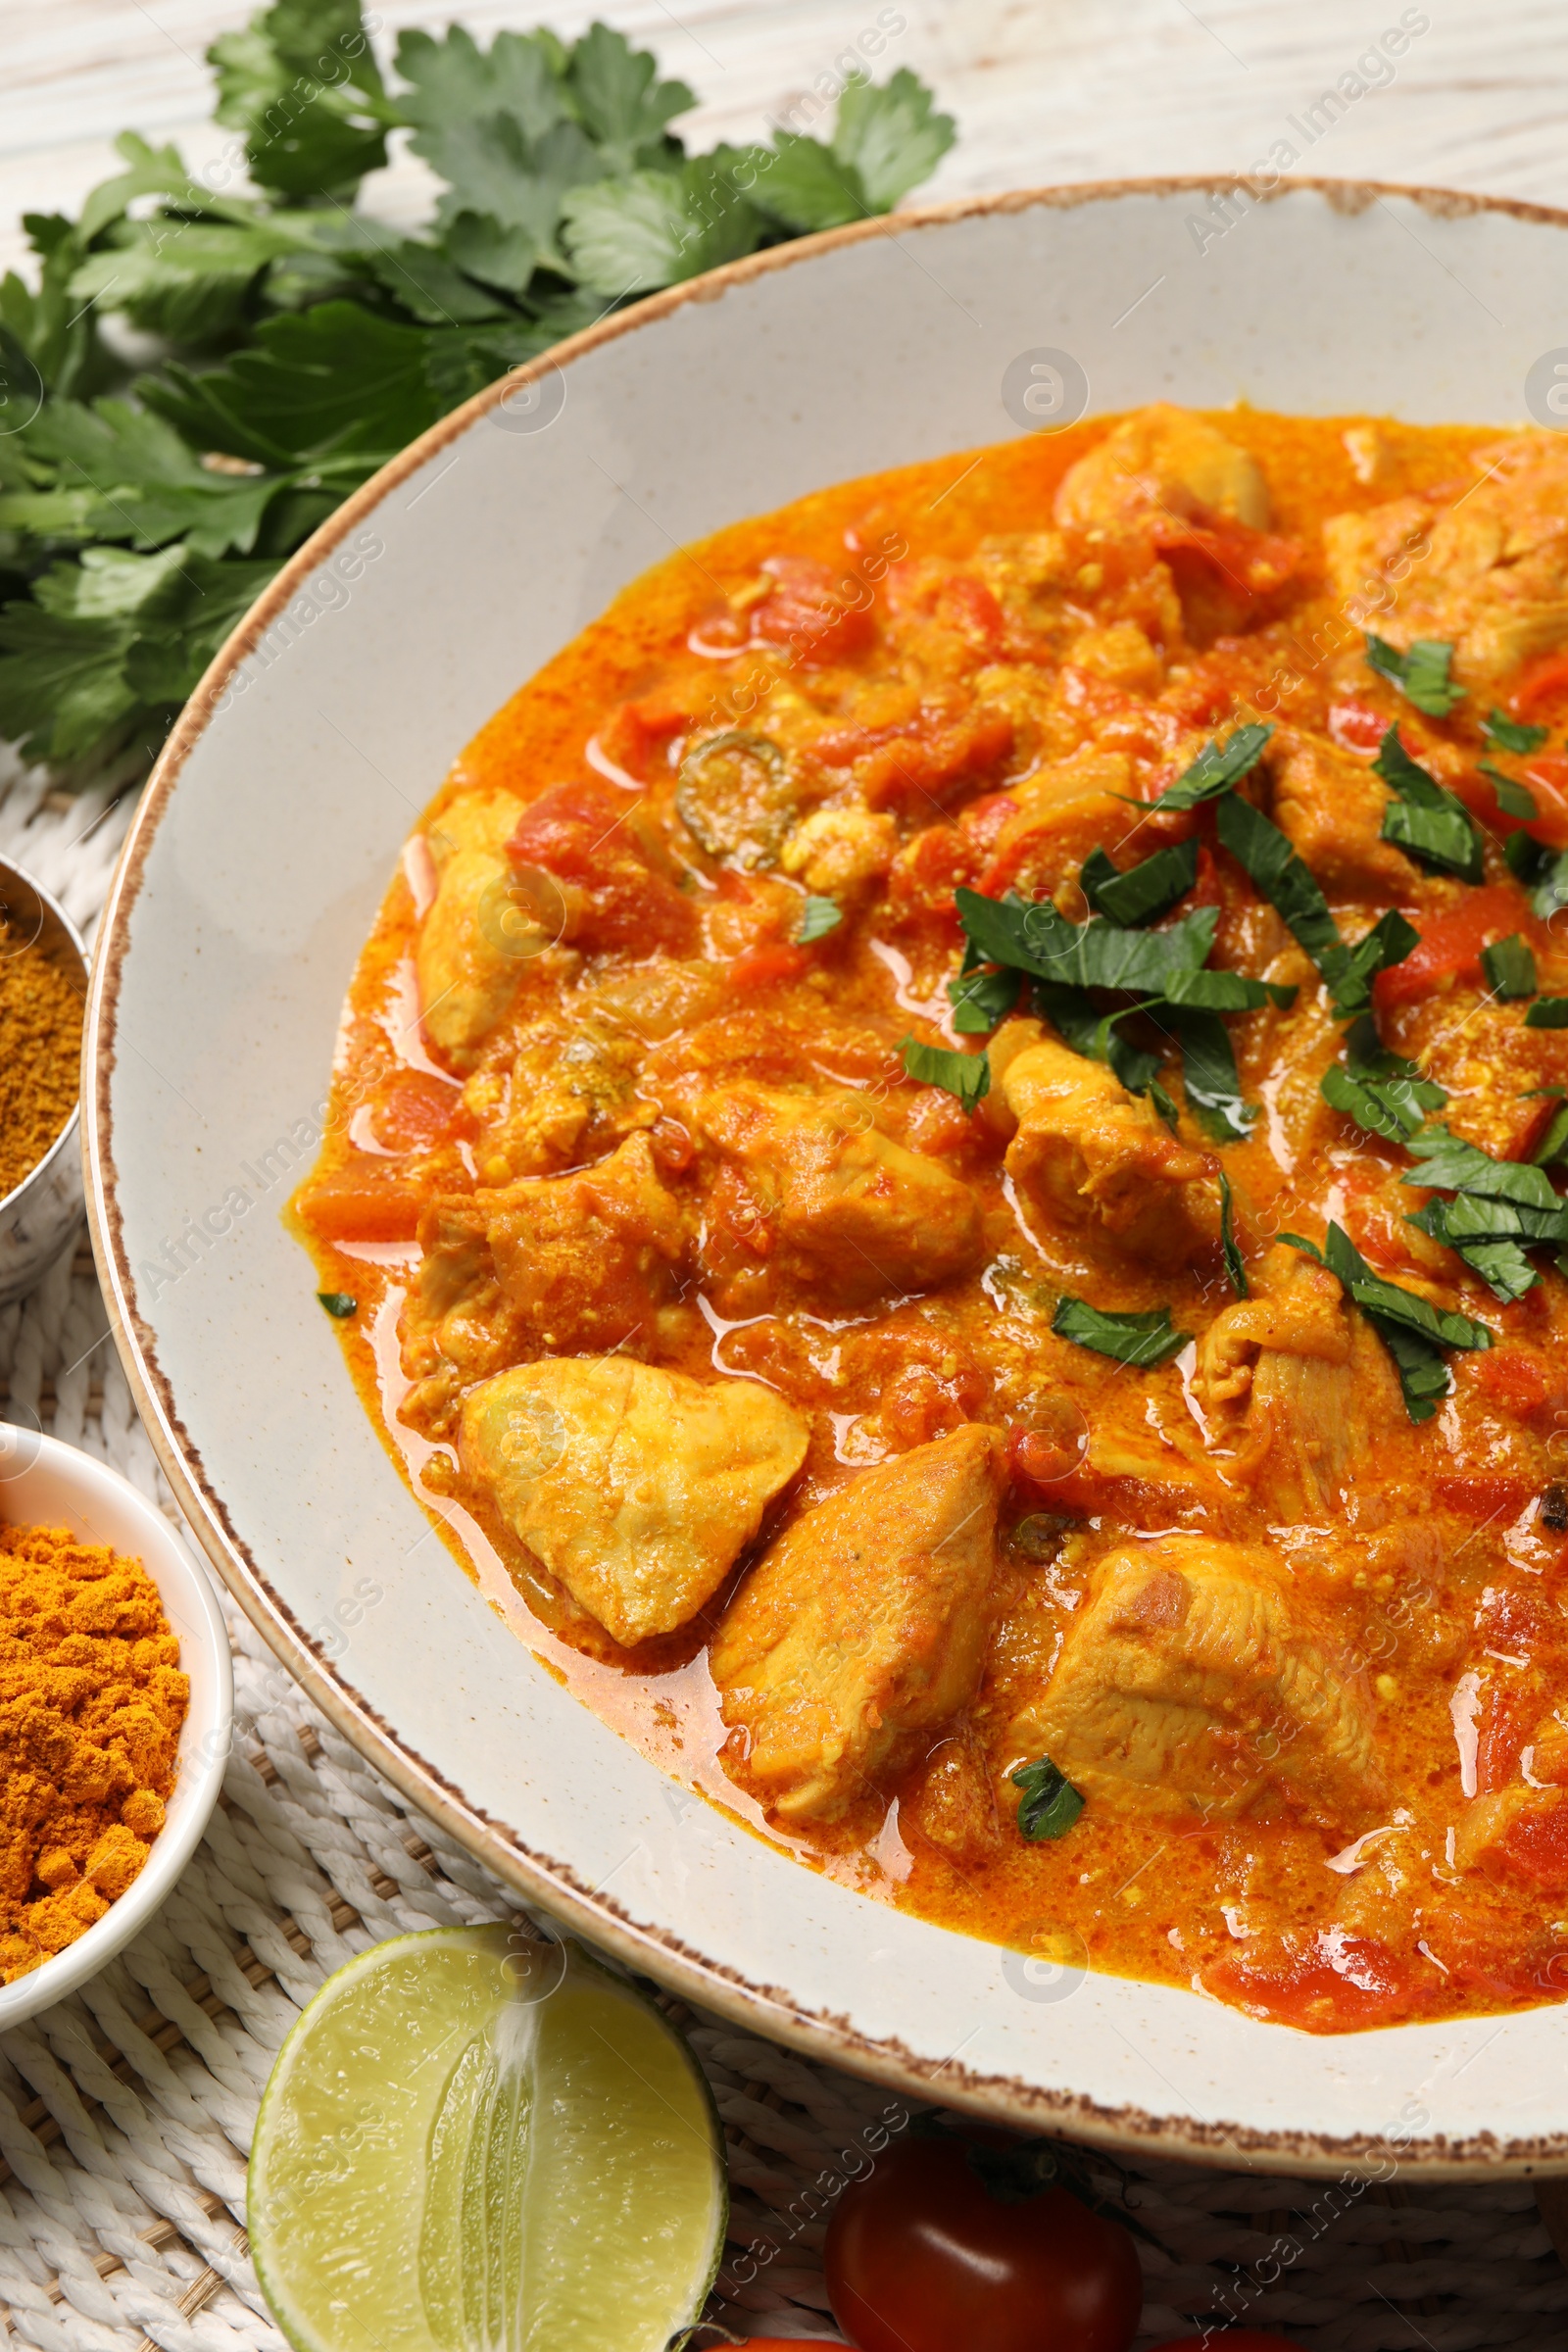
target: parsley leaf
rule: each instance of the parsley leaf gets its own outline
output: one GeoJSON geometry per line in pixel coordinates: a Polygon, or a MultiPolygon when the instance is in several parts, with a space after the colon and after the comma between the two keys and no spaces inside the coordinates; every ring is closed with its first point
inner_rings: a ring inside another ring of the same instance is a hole
{"type": "Polygon", "coordinates": [[[1549,920],[1554,913],[1568,905],[1568,851],[1555,852],[1535,841],[1527,832],[1521,830],[1510,833],[1503,845],[1503,857],[1510,870],[1530,894],[1532,908],[1543,920],[1549,920]]]}
{"type": "Polygon", "coordinates": [[[1483,733],[1502,750],[1522,755],[1534,752],[1547,741],[1550,730],[1546,726],[1514,720],[1494,707],[1483,722],[1483,733]]]}
{"type": "Polygon", "coordinates": [[[1568,997],[1541,997],[1529,1006],[1524,1017],[1525,1026],[1540,1029],[1555,1029],[1568,1028],[1568,997]]]}
{"type": "Polygon", "coordinates": [[[1491,1330],[1465,1316],[1436,1308],[1424,1298],[1375,1275],[1342,1227],[1331,1221],[1322,1250],[1298,1235],[1281,1234],[1280,1240],[1328,1267],[1378,1331],[1394,1360],[1411,1422],[1430,1420],[1451,1384],[1441,1351],[1450,1348],[1480,1349],[1492,1347],[1491,1330]]]}
{"type": "Polygon", "coordinates": [[[1499,809],[1528,823],[1539,815],[1539,808],[1534,794],[1518,780],[1508,775],[1488,759],[1482,758],[1478,762],[1479,771],[1491,781],[1499,809]]]}
{"type": "Polygon", "coordinates": [[[1454,874],[1469,883],[1483,880],[1482,839],[1478,828],[1465,806],[1405,753],[1396,727],[1388,728],[1373,765],[1396,797],[1386,808],[1380,835],[1430,870],[1454,874]]]}
{"type": "Polygon", "coordinates": [[[1085,1348],[1139,1368],[1152,1368],[1164,1363],[1190,1343],[1191,1335],[1172,1328],[1168,1305],[1142,1313],[1102,1310],[1088,1302],[1064,1294],[1058,1300],[1051,1325],[1053,1332],[1085,1348]]]}
{"type": "Polygon", "coordinates": [[[1163,848],[1123,872],[1116,867],[1103,847],[1097,847],[1085,860],[1078,878],[1093,911],[1125,928],[1145,925],[1170,909],[1196,883],[1199,845],[1196,837],[1181,845],[1163,848]]]}
{"type": "Polygon", "coordinates": [[[386,163],[385,128],[392,117],[358,0],[278,0],[239,30],[219,36],[208,53],[218,76],[217,121],[244,132],[250,175],[257,185],[289,198],[351,197],[363,175],[386,163]]]}
{"type": "Polygon", "coordinates": [[[970,1054],[926,1045],[906,1036],[900,1049],[906,1074],[924,1084],[936,1086],[954,1094],[967,1113],[971,1114],[989,1092],[992,1077],[987,1054],[970,1054]]]}
{"type": "Polygon", "coordinates": [[[1221,745],[1216,739],[1207,743],[1180,777],[1148,805],[1150,808],[1181,812],[1229,793],[1255,765],[1274,729],[1271,724],[1251,723],[1239,728],[1221,745]]]}
{"type": "Polygon", "coordinates": [[[1384,640],[1368,632],[1365,657],[1369,666],[1398,688],[1414,706],[1428,715],[1446,719],[1465,697],[1465,689],[1450,682],[1449,673],[1454,648],[1448,641],[1415,640],[1405,654],[1384,640]]]}
{"type": "Polygon", "coordinates": [[[879,88],[860,75],[852,75],[839,98],[832,151],[837,163],[857,172],[870,210],[876,213],[890,212],[911,189],[932,173],[957,135],[952,118],[934,112],[934,99],[909,69],[901,68],[879,88]]]}
{"type": "MultiPolygon", "coordinates": [[[[1219,1015],[1214,1011],[1178,1009],[1163,1006],[1152,1016],[1160,1027],[1170,1026],[1182,1049],[1184,1093],[1190,1108],[1209,1136],[1220,1142],[1245,1140],[1257,1113],[1255,1106],[1244,1102],[1232,1041],[1219,1015]]],[[[1214,978],[1236,977],[1216,974],[1214,978]]]]}
{"type": "Polygon", "coordinates": [[[693,158],[677,173],[649,170],[572,189],[561,203],[564,238],[575,274],[597,293],[619,298],[683,280],[753,251],[760,234],[759,217],[710,158],[693,158]]]}
{"type": "Polygon", "coordinates": [[[1268,818],[1235,796],[1220,801],[1217,816],[1217,834],[1323,974],[1342,1017],[1359,1013],[1371,1004],[1371,984],[1378,972],[1403,959],[1417,943],[1418,933],[1396,910],[1389,909],[1355,947],[1347,947],[1319,885],[1285,834],[1268,818]]]}
{"type": "Polygon", "coordinates": [[[1222,1167],[1218,1179],[1221,1206],[1221,1238],[1223,1258],[1228,1278],[1236,1298],[1244,1299],[1250,1296],[1250,1288],[1244,1259],[1234,1234],[1233,1193],[1228,1177],[1222,1167]]]}
{"type": "Polygon", "coordinates": [[[1457,1253],[1506,1302],[1521,1297],[1541,1279],[1524,1253],[1525,1248],[1545,1244],[1560,1250],[1568,1245],[1568,1204],[1559,1199],[1540,1164],[1497,1160],[1440,1126],[1409,1137],[1407,1148],[1422,1164],[1400,1181],[1407,1185],[1425,1185],[1456,1195],[1451,1201],[1434,1198],[1409,1221],[1457,1253]]]}
{"type": "Polygon", "coordinates": [[[1330,1066],[1320,1082],[1320,1095],[1336,1109],[1352,1118],[1363,1130],[1401,1143],[1423,1125],[1426,1113],[1442,1107],[1448,1101],[1444,1089],[1423,1077],[1417,1064],[1382,1047],[1370,1016],[1362,1015],[1352,1025],[1347,1036],[1347,1063],[1330,1066]]]}
{"type": "Polygon", "coordinates": [[[977,968],[961,973],[948,984],[947,994],[954,1008],[952,1025],[961,1035],[988,1035],[1015,1007],[1021,988],[1021,977],[1016,971],[977,968]]]}
{"type": "Polygon", "coordinates": [[[1202,966],[1211,948],[1219,909],[1203,907],[1162,932],[1126,931],[1101,917],[1080,925],[1072,923],[1048,900],[1032,905],[1016,899],[998,901],[961,887],[954,895],[965,935],[987,959],[1063,986],[1116,990],[1137,994],[1163,993],[1168,983],[1202,966]]]}
{"type": "Polygon", "coordinates": [[[798,944],[809,944],[828,935],[842,924],[843,908],[830,897],[808,895],[806,899],[797,937],[798,944]]]}
{"type": "Polygon", "coordinates": [[[1017,1828],[1024,1838],[1031,1841],[1054,1840],[1069,1832],[1082,1812],[1087,1801],[1048,1756],[1020,1767],[1007,1776],[1022,1793],[1016,1816],[1017,1828]]]}
{"type": "Polygon", "coordinates": [[[318,1292],[317,1298],[329,1316],[339,1320],[346,1319],[357,1310],[358,1300],[352,1295],[335,1292],[318,1292]]]}
{"type": "Polygon", "coordinates": [[[1556,1214],[1563,1206],[1543,1169],[1534,1164],[1496,1159],[1445,1127],[1435,1125],[1411,1137],[1406,1149],[1423,1164],[1400,1181],[1406,1184],[1424,1185],[1440,1190],[1468,1193],[1556,1214]]]}
{"type": "Polygon", "coordinates": [[[1505,1001],[1521,1000],[1535,996],[1539,988],[1539,976],[1535,956],[1518,933],[1483,948],[1480,958],[1481,966],[1488,985],[1498,999],[1505,1001]]]}
{"type": "Polygon", "coordinates": [[[114,172],[88,195],[77,219],[27,215],[37,281],[0,280],[0,367],[15,401],[12,433],[0,435],[0,551],[11,602],[0,614],[0,708],[35,750],[84,780],[110,760],[148,759],[221,632],[282,561],[381,463],[474,392],[596,318],[616,300],[823,221],[752,203],[747,183],[814,188],[806,208],[847,219],[885,209],[935,165],[954,129],[906,69],[880,90],[856,80],[842,95],[831,148],[780,134],[772,152],[723,148],[690,159],[670,127],[694,95],[603,24],[568,45],[548,31],[499,33],[486,47],[462,28],[402,36],[392,87],[383,78],[358,0],[276,0],[209,49],[220,120],[243,134],[254,194],[220,195],[191,174],[176,148],[122,134],[114,172]],[[432,226],[409,236],[349,209],[362,176],[385,162],[387,133],[400,126],[440,182],[432,226]],[[161,348],[128,390],[123,337],[102,331],[106,316],[157,336],[161,348]],[[156,596],[138,564],[179,550],[156,596]],[[125,552],[130,571],[87,561],[125,552]],[[135,606],[101,601],[111,580],[135,606]]]}

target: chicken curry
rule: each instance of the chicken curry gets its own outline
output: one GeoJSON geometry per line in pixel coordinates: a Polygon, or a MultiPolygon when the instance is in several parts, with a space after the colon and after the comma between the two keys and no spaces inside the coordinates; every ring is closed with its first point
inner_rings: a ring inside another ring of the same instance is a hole
{"type": "Polygon", "coordinates": [[[1160,407],[845,485],[721,532],[639,580],[519,693],[466,751],[412,838],[352,981],[322,1158],[293,1205],[368,1410],[456,1553],[551,1669],[669,1773],[849,1885],[1043,1960],[1177,1984],[1298,2029],[1335,2032],[1559,1999],[1568,1979],[1568,440],[1160,407]]]}

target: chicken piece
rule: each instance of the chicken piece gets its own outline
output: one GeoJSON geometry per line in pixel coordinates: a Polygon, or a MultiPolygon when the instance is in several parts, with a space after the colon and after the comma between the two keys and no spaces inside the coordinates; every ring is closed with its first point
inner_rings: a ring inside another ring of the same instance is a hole
{"type": "Polygon", "coordinates": [[[1065,526],[1109,525],[1154,507],[1183,519],[1220,517],[1264,532],[1271,521],[1271,504],[1266,480],[1255,459],[1203,418],[1162,402],[1129,416],[1064,475],[1055,497],[1055,519],[1065,526]]]}
{"type": "Polygon", "coordinates": [[[879,1131],[868,1099],[852,1093],[818,1096],[783,1092],[743,1080],[699,1102],[695,1116],[706,1135],[742,1172],[756,1203],[758,1226],[767,1254],[790,1279],[828,1286],[831,1298],[847,1305],[886,1293],[927,1290],[969,1270],[979,1258],[982,1240],[980,1212],[968,1189],[934,1160],[909,1151],[879,1131]]]}
{"type": "Polygon", "coordinates": [[[689,1235],[679,1203],[660,1180],[646,1133],[638,1130],[599,1165],[562,1177],[522,1179],[505,1188],[436,1198],[425,1210],[420,1229],[421,1261],[405,1306],[401,1330],[405,1370],[417,1381],[448,1367],[476,1378],[522,1354],[551,1350],[592,1352],[621,1345],[647,1329],[659,1308],[673,1298],[689,1235]]]}
{"type": "Polygon", "coordinates": [[[1280,1246],[1252,1273],[1254,1295],[1222,1310],[1200,1341],[1192,1393],[1209,1421],[1209,1443],[1234,1453],[1226,1468],[1229,1482],[1253,1488],[1278,1523],[1312,1521],[1337,1508],[1362,1455],[1374,1398],[1389,1403],[1374,1358],[1382,1355],[1381,1342],[1358,1346],[1358,1320],[1348,1311],[1337,1277],[1299,1253],[1280,1246]]]}
{"type": "Polygon", "coordinates": [[[844,900],[862,895],[887,875],[900,847],[898,820],[889,814],[852,806],[817,809],[796,826],[784,843],[780,860],[785,872],[803,882],[809,892],[844,900]]]}
{"type": "Polygon", "coordinates": [[[1455,677],[1476,688],[1501,679],[1527,660],[1568,640],[1568,449],[1557,434],[1530,433],[1473,454],[1478,482],[1447,508],[1411,496],[1363,513],[1331,516],[1323,525],[1331,587],[1356,625],[1370,627],[1402,650],[1420,638],[1453,643],[1455,677]]]}
{"type": "Polygon", "coordinates": [[[621,1356],[547,1360],[503,1372],[467,1395],[462,1412],[460,1451],[465,1472],[489,1494],[512,1531],[615,1641],[628,1647],[685,1624],[716,1590],[743,1548],[757,1536],[765,1508],[799,1472],[809,1441],[809,1423],[771,1389],[748,1379],[706,1383],[621,1356]]]}
{"type": "Polygon", "coordinates": [[[421,924],[415,956],[424,1034],[460,1069],[468,1066],[472,1051],[501,1019],[513,996],[521,967],[559,934],[548,925],[549,908],[515,880],[504,849],[522,812],[522,804],[508,793],[466,795],[449,806],[425,839],[438,876],[435,897],[421,924]]]}
{"type": "Polygon", "coordinates": [[[1009,1112],[1019,1122],[1004,1160],[1026,1209],[1082,1228],[1097,1228],[1126,1250],[1164,1271],[1183,1265],[1219,1241],[1219,1203],[1212,1156],[1173,1138],[1149,1102],[1130,1094],[1107,1066],[1089,1059],[1048,1038],[1016,1054],[1007,1065],[1001,1085],[1009,1112]]]}
{"type": "Polygon", "coordinates": [[[940,1729],[974,1695],[990,1632],[997,1505],[1005,1468],[1000,1432],[971,1425],[866,1471],[786,1530],[750,1573],[709,1651],[724,1720],[745,1737],[743,1778],[786,1820],[832,1820],[906,1759],[921,1739],[940,1729]]]}
{"type": "Polygon", "coordinates": [[[1317,1824],[1338,1830],[1355,1823],[1380,1797],[1373,1710],[1363,1677],[1343,1671],[1344,1634],[1317,1620],[1266,1548],[1173,1535],[1111,1552],[1099,1566],[1044,1693],[1013,1724],[1013,1744],[1030,1757],[1047,1754],[1086,1796],[1136,1810],[1227,1817],[1272,1794],[1317,1824]]]}
{"type": "Polygon", "coordinates": [[[1392,796],[1382,780],[1367,763],[1348,757],[1315,735],[1281,726],[1264,753],[1264,764],[1273,777],[1273,817],[1330,899],[1370,900],[1384,906],[1390,898],[1406,903],[1421,879],[1418,869],[1396,847],[1380,839],[1384,814],[1392,796]]]}

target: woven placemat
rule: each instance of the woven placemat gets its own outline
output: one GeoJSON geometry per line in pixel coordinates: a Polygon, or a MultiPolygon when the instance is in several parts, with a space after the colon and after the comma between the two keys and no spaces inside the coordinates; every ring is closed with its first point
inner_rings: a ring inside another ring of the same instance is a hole
{"type": "MultiPolygon", "coordinates": [[[[327,1974],[377,1939],[425,1927],[520,1917],[513,1896],[399,1796],[331,1728],[225,1601],[235,1653],[237,1740],[214,1823],[161,1919],[83,1990],[0,2039],[0,2306],[15,2336],[51,2352],[285,2352],[256,2285],[244,2232],[245,2165],[261,2092],[283,2034],[327,1974]]],[[[1461,2352],[1495,2344],[1557,2352],[1567,2337],[1568,2282],[1529,2184],[1330,2183],[1143,2163],[1127,2194],[1156,2244],[1140,2243],[1148,2289],[1143,2344],[1212,2322],[1283,2328],[1311,2352],[1461,2352]]],[[[844,2179],[910,2121],[898,2098],[661,1996],[698,2050],[724,2126],[733,2197],[730,2247],[711,2313],[736,2334],[831,2335],[820,2259],[827,2219],[844,2179]]],[[[82,1243],[66,1251],[28,1298],[0,1310],[0,1411],[111,1461],[180,1524],[115,1355],[89,1253],[82,1243]]],[[[108,786],[86,799],[50,794],[45,777],[0,766],[0,854],[29,868],[90,931],[130,811],[108,786]]]]}

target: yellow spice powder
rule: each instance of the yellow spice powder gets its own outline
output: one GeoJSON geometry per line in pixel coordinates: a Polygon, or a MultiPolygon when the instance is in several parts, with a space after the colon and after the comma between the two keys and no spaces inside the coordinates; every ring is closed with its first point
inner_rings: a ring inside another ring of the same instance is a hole
{"type": "Polygon", "coordinates": [[[176,1744],[189,1700],[189,1684],[156,1586],[139,1561],[79,1541],[66,1528],[0,1526],[0,1980],[10,1982],[75,1940],[135,1879],[161,1827],[174,1780],[176,1744]]]}
{"type": "Polygon", "coordinates": [[[13,1190],[47,1152],[67,1123],[78,1094],[83,1004],[74,981],[34,944],[18,945],[0,914],[0,1200],[13,1190]]]}

